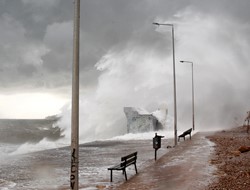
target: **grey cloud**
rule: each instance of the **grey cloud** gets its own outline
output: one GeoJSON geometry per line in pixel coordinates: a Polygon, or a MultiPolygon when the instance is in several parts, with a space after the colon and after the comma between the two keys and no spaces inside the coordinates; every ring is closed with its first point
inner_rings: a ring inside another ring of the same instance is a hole
{"type": "MultiPolygon", "coordinates": [[[[231,25],[221,23],[221,30],[215,31],[217,33],[211,41],[217,42],[217,47],[222,44],[221,49],[225,48],[234,49],[235,57],[235,61],[240,67],[238,72],[241,76],[243,66],[246,70],[250,70],[245,49],[249,48],[250,39],[249,35],[249,21],[250,13],[248,9],[250,6],[250,2],[246,0],[237,1],[233,0],[223,0],[219,1],[215,0],[206,1],[194,0],[179,0],[175,1],[169,0],[136,0],[87,0],[81,2],[81,85],[85,88],[93,88],[97,85],[100,72],[96,70],[95,65],[104,55],[110,51],[114,51],[118,52],[128,48],[138,47],[146,52],[153,51],[161,58],[171,55],[171,35],[169,31],[160,32],[152,24],[156,19],[160,19],[164,21],[170,21],[176,19],[175,15],[189,7],[195,12],[210,16],[216,19],[231,23],[231,25]],[[238,40],[243,38],[236,38],[239,34],[244,35],[244,42],[238,40]]],[[[0,71],[1,87],[5,89],[26,86],[39,89],[68,88],[71,84],[71,79],[73,24],[73,0],[48,0],[44,1],[32,0],[2,0],[0,3],[0,71]]],[[[235,106],[240,102],[237,93],[223,80],[219,82],[215,81],[210,90],[206,90],[208,101],[221,102],[218,100],[214,101],[214,96],[220,97],[224,92],[230,94],[235,98],[230,105],[226,105],[230,102],[230,97],[226,98],[225,105],[219,106],[226,110],[235,106]],[[224,91],[219,90],[223,87],[224,91]]],[[[200,60],[201,64],[200,69],[206,69],[205,64],[209,64],[209,60],[212,55],[210,50],[206,50],[203,55],[207,54],[208,60],[200,60]]],[[[183,42],[179,41],[178,32],[178,26],[176,26],[177,31],[176,40],[177,49],[181,46],[183,42]]],[[[248,96],[247,90],[244,85],[241,92],[245,92],[243,100],[248,96]]],[[[178,58],[185,54],[177,51],[176,54],[178,58]]],[[[185,51],[192,53],[192,45],[191,43],[190,48],[185,51]]],[[[204,49],[207,45],[208,44],[204,44],[204,49]]],[[[247,77],[241,79],[244,81],[247,77]]]]}
{"type": "MultiPolygon", "coordinates": [[[[154,27],[151,23],[158,17],[167,19],[173,16],[177,11],[189,6],[195,6],[199,9],[209,13],[222,14],[232,14],[242,19],[248,16],[248,11],[244,11],[248,1],[243,1],[237,4],[233,1],[208,1],[186,1],[182,0],[178,1],[165,1],[161,0],[151,1],[140,0],[136,1],[99,0],[97,1],[81,1],[81,28],[82,32],[81,39],[81,66],[82,72],[90,71],[87,81],[96,80],[98,72],[96,72],[94,66],[99,59],[112,48],[118,48],[122,49],[126,47],[128,43],[132,43],[136,46],[140,46],[149,49],[153,47],[158,49],[159,53],[165,54],[167,52],[171,53],[169,43],[171,39],[161,34],[154,31],[154,27]]],[[[1,1],[1,19],[8,15],[22,27],[25,32],[16,30],[16,34],[14,38],[10,37],[3,37],[7,40],[13,40],[11,47],[20,46],[26,47],[27,43],[44,45],[51,51],[41,56],[43,61],[44,71],[49,73],[60,74],[60,71],[69,71],[72,60],[72,45],[71,41],[72,37],[72,29],[71,25],[73,16],[73,1],[65,0],[44,1],[26,0],[20,1],[15,0],[11,1],[1,1]]],[[[14,57],[18,57],[18,54],[13,52],[11,58],[7,58],[8,62],[13,58],[12,63],[17,62],[14,57]]],[[[12,21],[10,26],[14,26],[12,21]]]]}

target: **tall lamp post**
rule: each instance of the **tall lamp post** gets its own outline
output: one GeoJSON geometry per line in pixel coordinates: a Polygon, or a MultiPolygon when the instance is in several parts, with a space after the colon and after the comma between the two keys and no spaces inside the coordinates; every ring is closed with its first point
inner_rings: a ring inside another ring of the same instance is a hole
{"type": "Polygon", "coordinates": [[[79,45],[80,29],[80,0],[75,0],[74,3],[74,28],[73,49],[73,56],[72,77],[72,103],[71,124],[71,164],[70,185],[70,189],[73,190],[78,190],[79,182],[78,175],[79,177],[79,122],[79,49],[80,43],[79,45]]]}
{"type": "Polygon", "coordinates": [[[195,123],[194,108],[194,85],[193,70],[193,62],[189,61],[179,61],[182,63],[191,63],[192,73],[192,120],[193,130],[195,130],[195,123]]]}
{"type": "Polygon", "coordinates": [[[174,143],[176,147],[177,144],[177,111],[176,94],[176,80],[175,63],[175,51],[174,34],[174,25],[172,24],[163,24],[154,22],[153,24],[159,26],[170,26],[172,29],[172,40],[173,56],[173,77],[174,93],[174,143]]]}

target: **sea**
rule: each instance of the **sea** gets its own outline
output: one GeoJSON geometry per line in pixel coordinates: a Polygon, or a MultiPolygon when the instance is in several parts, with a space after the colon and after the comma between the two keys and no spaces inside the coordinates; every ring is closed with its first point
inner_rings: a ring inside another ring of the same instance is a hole
{"type": "MultiPolygon", "coordinates": [[[[0,119],[0,190],[57,190],[70,189],[70,156],[71,152],[70,143],[70,139],[65,138],[64,131],[58,124],[58,118],[53,117],[44,119],[0,119]]],[[[84,141],[84,139],[80,139],[79,154],[79,188],[88,190],[93,189],[105,189],[114,188],[125,181],[123,174],[118,171],[113,173],[113,183],[110,182],[110,172],[106,169],[111,166],[119,163],[121,157],[136,151],[138,152],[138,162],[137,167],[139,171],[149,165],[155,162],[155,151],[153,148],[152,140],[156,132],[153,131],[145,133],[123,134],[107,139],[99,139],[84,141]]],[[[162,140],[162,147],[157,152],[157,157],[160,157],[169,151],[169,147],[173,146],[173,131],[157,131],[158,135],[165,136],[162,140]]],[[[128,170],[128,178],[132,177],[135,173],[134,168],[130,167],[128,170]]]]}

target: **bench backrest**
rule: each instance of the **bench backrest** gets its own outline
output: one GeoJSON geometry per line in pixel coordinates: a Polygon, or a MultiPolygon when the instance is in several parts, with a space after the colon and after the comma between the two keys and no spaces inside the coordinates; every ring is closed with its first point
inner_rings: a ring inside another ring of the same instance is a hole
{"type": "Polygon", "coordinates": [[[183,134],[190,134],[192,132],[192,128],[190,128],[190,129],[184,132],[183,134]]]}
{"type": "Polygon", "coordinates": [[[133,153],[128,155],[121,158],[121,163],[122,161],[121,166],[122,167],[123,167],[126,166],[124,167],[131,165],[131,164],[135,164],[136,162],[137,156],[137,152],[135,152],[133,153]]]}

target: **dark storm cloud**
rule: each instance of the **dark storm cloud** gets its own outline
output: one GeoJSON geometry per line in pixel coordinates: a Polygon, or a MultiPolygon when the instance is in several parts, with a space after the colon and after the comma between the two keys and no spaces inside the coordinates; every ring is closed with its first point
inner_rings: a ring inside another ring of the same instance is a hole
{"type": "MultiPolygon", "coordinates": [[[[23,75],[27,74],[26,80],[24,79],[23,83],[31,83],[36,80],[36,76],[51,74],[60,76],[60,72],[70,71],[72,56],[72,31],[73,1],[55,1],[40,1],[24,0],[22,1],[1,1],[1,19],[3,24],[2,31],[5,33],[1,35],[4,41],[2,41],[3,47],[9,47],[1,51],[2,58],[1,63],[5,73],[15,73],[16,78],[19,82],[17,74],[23,75]],[[35,63],[28,63],[23,57],[25,50],[37,49],[38,55],[33,59],[41,59],[42,63],[42,67],[34,68],[35,63]],[[32,68],[34,78],[30,78],[30,69],[28,65],[32,68]],[[16,68],[22,68],[20,73],[16,72],[16,68]],[[20,66],[20,64],[25,64],[25,66],[20,66]]],[[[141,43],[150,44],[150,40],[146,36],[148,32],[145,32],[145,22],[146,14],[145,10],[151,9],[146,2],[140,1],[136,3],[119,1],[87,1],[82,3],[81,42],[81,66],[85,85],[96,80],[97,76],[94,66],[97,61],[111,48],[115,46],[123,48],[123,45],[134,36],[134,40],[141,40],[141,43]],[[87,72],[87,79],[85,76],[87,72]]],[[[15,78],[6,81],[11,87],[15,78]]],[[[151,35],[156,35],[151,29],[151,35]]],[[[151,21],[149,20],[150,24],[147,29],[151,27],[151,21]]],[[[149,17],[152,19],[154,15],[149,17]]]]}
{"type": "MultiPolygon", "coordinates": [[[[82,89],[94,88],[98,83],[98,77],[103,73],[96,70],[96,64],[108,54],[131,51],[140,48],[141,56],[145,56],[148,52],[153,51],[160,60],[172,55],[170,29],[161,27],[157,28],[151,24],[155,21],[164,22],[175,22],[177,58],[186,58],[188,52],[191,59],[194,54],[200,62],[199,68],[201,75],[211,78],[207,92],[197,97],[197,101],[203,102],[202,96],[208,101],[212,101],[217,104],[223,99],[214,99],[221,96],[225,92],[236,98],[235,89],[228,84],[236,85],[229,78],[226,71],[232,69],[228,74],[233,74],[237,71],[239,76],[245,70],[249,69],[247,49],[249,48],[250,38],[249,33],[250,1],[246,0],[237,1],[233,0],[212,0],[208,1],[194,0],[125,0],[81,0],[81,77],[82,89]],[[215,68],[211,62],[224,63],[219,68],[224,74],[222,79],[218,81],[204,71],[215,68]],[[198,52],[199,48],[195,49],[196,41],[204,41],[204,51],[198,52]],[[181,25],[183,23],[193,25],[188,29],[181,25]],[[194,41],[190,41],[183,31],[187,32],[194,41]],[[183,46],[188,47],[184,50],[178,52],[183,46]],[[224,58],[229,57],[233,59],[223,59],[220,54],[223,54],[224,58]],[[197,19],[200,25],[196,26],[197,19]],[[199,22],[204,19],[204,23],[199,22]],[[215,46],[217,51],[213,51],[215,46]],[[217,57],[221,59],[218,62],[217,57]]],[[[73,0],[1,0],[0,5],[0,85],[5,90],[23,87],[49,89],[65,88],[70,90],[71,80],[71,71],[73,46],[72,42],[73,34],[73,0]]],[[[238,103],[240,98],[238,97],[233,100],[227,97],[224,105],[219,106],[224,110],[238,103]],[[229,101],[234,101],[230,106],[229,101]]],[[[245,86],[240,87],[241,93],[248,94],[245,86]]],[[[178,91],[186,93],[186,87],[178,91]]],[[[208,83],[202,79],[198,82],[208,83]]]]}
{"type": "MultiPolygon", "coordinates": [[[[238,2],[232,1],[186,1],[182,0],[176,1],[165,1],[161,0],[153,1],[145,0],[131,1],[104,0],[87,1],[81,1],[81,67],[83,74],[90,73],[82,82],[86,85],[96,80],[98,74],[95,70],[94,66],[103,55],[113,48],[125,48],[128,43],[132,43],[136,46],[140,46],[147,49],[151,47],[158,47],[159,52],[165,53],[168,49],[164,35],[155,32],[151,23],[158,17],[166,19],[170,18],[180,10],[188,6],[196,6],[198,10],[206,11],[211,14],[224,15],[232,15],[240,20],[247,21],[249,14],[247,10],[249,3],[248,1],[242,1],[238,2]]],[[[41,67],[37,68],[37,63],[27,63],[27,59],[23,58],[23,54],[27,53],[21,48],[28,50],[37,48],[37,55],[34,55],[33,61],[42,61],[42,74],[46,76],[47,74],[60,75],[60,72],[65,72],[70,71],[72,59],[72,34],[73,0],[48,0],[44,1],[26,0],[14,0],[10,1],[1,1],[0,4],[1,25],[6,26],[1,28],[1,47],[5,46],[1,51],[1,64],[5,72],[12,72],[15,68],[21,68],[20,76],[27,74],[27,80],[23,82],[31,82],[36,79],[30,80],[30,70],[32,70],[34,77],[41,75],[41,67]],[[18,66],[23,64],[26,66],[18,66]],[[11,50],[6,49],[6,46],[11,50]]]]}

